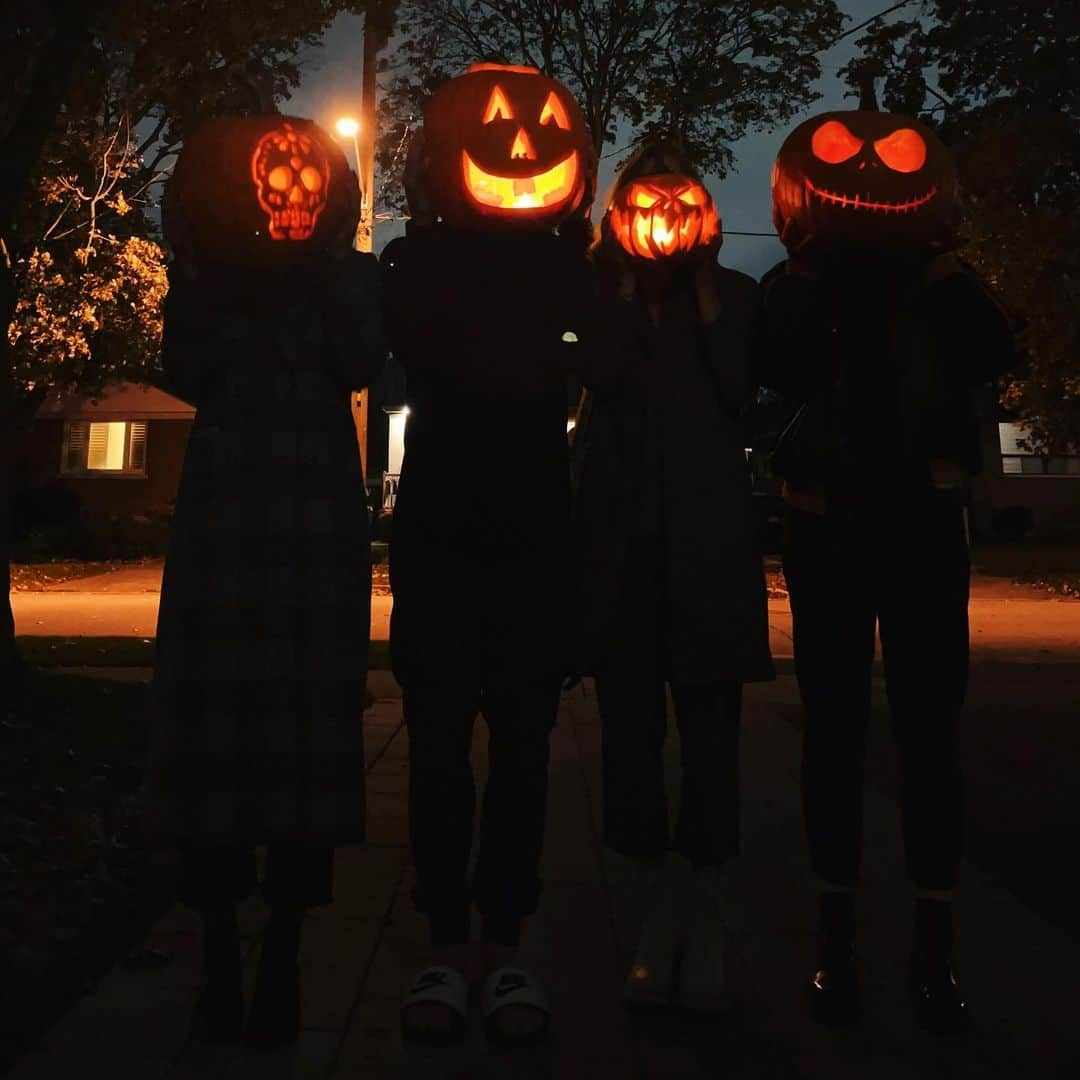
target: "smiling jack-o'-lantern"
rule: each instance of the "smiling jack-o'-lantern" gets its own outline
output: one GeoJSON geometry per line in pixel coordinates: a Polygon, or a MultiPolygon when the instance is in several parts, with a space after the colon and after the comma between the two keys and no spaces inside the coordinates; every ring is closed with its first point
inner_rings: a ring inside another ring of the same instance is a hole
{"type": "Polygon", "coordinates": [[[444,84],[432,97],[425,112],[424,133],[427,177],[434,209],[444,220],[457,227],[553,229],[579,209],[594,184],[595,155],[580,108],[565,87],[531,67],[483,63],[472,65],[466,73],[444,84]]]}
{"type": "MultiPolygon", "coordinates": [[[[170,182],[170,199],[182,212],[188,241],[202,259],[221,262],[301,262],[325,253],[352,233],[359,215],[358,183],[342,151],[320,127],[307,119],[271,114],[262,116],[218,118],[203,125],[186,140],[170,182]]],[[[170,217],[163,222],[169,237],[170,217]]]]}
{"type": "Polygon", "coordinates": [[[825,113],[801,124],[786,138],[777,157],[772,178],[774,225],[790,253],[810,247],[946,248],[954,242],[957,213],[957,183],[950,155],[933,131],[918,120],[903,115],[864,109],[825,113]]]}
{"type": "Polygon", "coordinates": [[[695,254],[711,245],[720,235],[720,221],[712,197],[699,181],[680,174],[668,173],[635,178],[616,191],[609,209],[611,233],[629,255],[649,260],[668,259],[695,254]]]}

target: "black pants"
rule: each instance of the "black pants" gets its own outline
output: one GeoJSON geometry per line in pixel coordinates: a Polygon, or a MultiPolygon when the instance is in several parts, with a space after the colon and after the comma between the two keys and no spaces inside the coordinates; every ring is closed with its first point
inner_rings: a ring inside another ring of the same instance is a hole
{"type": "Polygon", "coordinates": [[[908,874],[917,887],[944,891],[953,887],[962,849],[962,782],[957,749],[957,723],[967,686],[969,559],[962,507],[958,499],[942,492],[886,508],[821,517],[792,509],[784,564],[794,620],[795,666],[805,713],[803,753],[804,808],[813,868],[828,883],[851,888],[858,879],[862,842],[863,777],[876,621],[881,640],[887,693],[902,775],[902,814],[908,874]]]}
{"type": "Polygon", "coordinates": [[[402,696],[410,750],[410,828],[417,879],[416,907],[430,917],[433,945],[458,944],[468,940],[470,898],[482,916],[485,939],[500,944],[517,945],[523,918],[535,910],[541,889],[538,871],[545,826],[550,733],[556,718],[560,689],[557,677],[533,683],[483,687],[469,684],[406,687],[402,696]],[[489,774],[482,802],[478,853],[471,891],[466,880],[472,848],[476,795],[470,752],[476,713],[483,712],[489,731],[489,774]]]}
{"type": "MultiPolygon", "coordinates": [[[[258,886],[254,846],[186,841],[179,844],[178,897],[186,906],[201,911],[236,903],[250,896],[258,886]]],[[[262,892],[267,904],[282,903],[299,907],[313,907],[333,903],[334,847],[321,844],[277,842],[269,844],[262,892]]]]}
{"type": "Polygon", "coordinates": [[[725,682],[698,685],[672,684],[672,692],[681,745],[682,791],[673,844],[669,836],[668,811],[664,780],[663,748],[667,732],[665,681],[661,675],[598,674],[595,680],[603,727],[603,803],[605,842],[616,851],[631,856],[660,855],[671,847],[697,865],[720,865],[739,853],[739,726],[742,684],[725,682]]]}

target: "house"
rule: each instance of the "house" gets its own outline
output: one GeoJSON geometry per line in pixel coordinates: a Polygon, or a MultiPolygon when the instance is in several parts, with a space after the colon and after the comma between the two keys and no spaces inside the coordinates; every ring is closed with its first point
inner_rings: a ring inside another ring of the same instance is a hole
{"type": "Polygon", "coordinates": [[[89,533],[98,536],[107,525],[123,519],[168,518],[177,493],[187,441],[195,414],[195,407],[156,387],[137,383],[114,383],[93,397],[73,396],[52,398],[40,407],[34,419],[16,479],[17,514],[25,528],[36,528],[45,518],[53,525],[58,516],[76,517],[89,533]]]}
{"type": "Polygon", "coordinates": [[[972,505],[978,532],[983,536],[1011,532],[1022,524],[1038,535],[1060,535],[1080,532],[1080,453],[1051,456],[1035,453],[1026,446],[1023,428],[999,412],[984,417],[981,427],[983,470],[973,485],[972,505]]]}

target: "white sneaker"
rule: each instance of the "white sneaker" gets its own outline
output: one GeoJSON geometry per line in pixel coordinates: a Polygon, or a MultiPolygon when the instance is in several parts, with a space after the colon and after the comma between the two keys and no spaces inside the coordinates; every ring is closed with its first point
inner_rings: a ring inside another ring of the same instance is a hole
{"type": "Polygon", "coordinates": [[[645,915],[633,961],[624,985],[624,1001],[628,1006],[638,1008],[666,1008],[671,1004],[675,959],[683,929],[690,876],[689,864],[681,857],[672,855],[647,885],[645,915]]]}
{"type": "Polygon", "coordinates": [[[726,959],[728,936],[715,890],[710,883],[700,881],[692,900],[680,972],[678,994],[681,1007],[692,1012],[715,1013],[729,1010],[732,1002],[726,979],[726,959]]]}

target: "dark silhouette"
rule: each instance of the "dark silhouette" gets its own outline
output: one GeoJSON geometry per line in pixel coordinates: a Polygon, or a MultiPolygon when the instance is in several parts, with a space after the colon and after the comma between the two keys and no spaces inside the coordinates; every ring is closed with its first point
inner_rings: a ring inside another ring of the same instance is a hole
{"type": "MultiPolygon", "coordinates": [[[[627,985],[627,999],[640,1004],[668,1003],[676,938],[683,922],[688,860],[698,872],[680,993],[684,1004],[708,1010],[724,1006],[723,939],[718,909],[725,880],[721,870],[738,851],[738,734],[743,682],[771,678],[765,587],[740,418],[753,400],[748,351],[757,293],[753,279],[715,264],[719,239],[677,259],[630,258],[613,237],[609,212],[595,256],[600,321],[585,378],[590,395],[575,435],[579,660],[582,671],[594,675],[604,726],[604,839],[616,851],[633,858],[647,893],[648,915],[627,985]],[[669,837],[662,754],[667,725],[665,683],[671,686],[682,745],[682,800],[673,842],[669,837]]],[[[698,179],[679,150],[663,145],[643,149],[616,180],[616,191],[637,177],[671,173],[698,179]]]]}
{"type": "Polygon", "coordinates": [[[393,354],[405,370],[410,414],[392,538],[391,577],[394,599],[391,632],[394,673],[401,685],[410,747],[410,826],[417,877],[415,903],[430,919],[433,967],[417,977],[402,1012],[406,1037],[450,1042],[463,1033],[466,979],[501,966],[507,993],[485,1005],[492,1037],[513,1041],[540,1036],[547,1022],[542,993],[530,974],[512,967],[523,920],[534,910],[542,887],[537,870],[544,832],[549,739],[567,660],[569,492],[566,428],[568,375],[583,344],[564,341],[566,331],[581,332],[589,298],[584,247],[546,231],[468,231],[423,222],[415,156],[409,198],[415,216],[408,235],[389,244],[382,255],[387,327],[393,354]],[[490,773],[481,808],[479,849],[473,881],[467,882],[476,802],[469,756],[475,717],[480,711],[488,724],[490,773]],[[482,920],[484,947],[480,959],[469,946],[470,902],[475,902],[482,920]]]}
{"type": "MultiPolygon", "coordinates": [[[[910,979],[917,1018],[932,1031],[953,1032],[967,1025],[967,1010],[951,965],[953,934],[951,896],[962,848],[962,797],[956,731],[968,679],[968,539],[964,503],[969,479],[980,467],[974,396],[975,387],[1012,367],[1014,355],[1008,322],[975,276],[948,251],[948,244],[905,246],[903,229],[881,242],[868,210],[865,226],[841,246],[825,235],[794,237],[777,221],[792,256],[768,274],[756,346],[760,380],[800,407],[774,453],[774,468],[785,480],[788,526],[784,564],[794,620],[795,664],[805,712],[803,763],[805,813],[813,866],[822,881],[820,962],[810,985],[813,1014],[825,1024],[851,1024],[862,1015],[855,961],[855,895],[860,865],[863,770],[876,625],[882,644],[888,696],[902,773],[902,810],[908,871],[917,893],[910,979]]],[[[870,173],[882,166],[868,149],[870,173]]]]}
{"type": "Polygon", "coordinates": [[[203,914],[206,985],[195,1015],[196,1029],[211,1042],[239,1037],[243,1006],[235,905],[256,887],[255,844],[270,845],[263,892],[271,911],[246,1038],[258,1046],[294,1040],[299,1026],[298,946],[305,909],[331,902],[334,846],[364,838],[363,716],[370,614],[368,524],[359,450],[348,404],[349,392],[368,384],[383,360],[377,265],[373,258],[348,251],[356,214],[343,227],[337,251],[278,268],[213,266],[178,253],[165,306],[164,365],[172,388],[199,409],[189,442],[163,584],[153,688],[157,722],[151,784],[161,801],[165,826],[180,848],[180,898],[203,914]]]}

